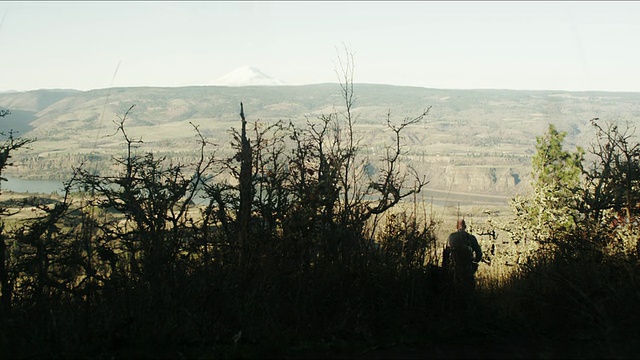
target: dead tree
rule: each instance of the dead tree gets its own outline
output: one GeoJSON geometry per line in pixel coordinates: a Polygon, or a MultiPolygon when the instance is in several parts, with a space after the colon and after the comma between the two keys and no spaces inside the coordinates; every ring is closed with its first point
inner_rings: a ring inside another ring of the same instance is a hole
{"type": "Polygon", "coordinates": [[[253,193],[252,170],[252,151],[250,141],[246,135],[246,121],[243,109],[243,104],[241,103],[241,108],[240,115],[242,123],[241,134],[241,143],[240,160],[241,164],[239,182],[240,199],[239,210],[237,217],[237,221],[239,228],[238,240],[240,265],[245,261],[246,253],[248,248],[249,226],[249,222],[251,215],[253,193]]]}

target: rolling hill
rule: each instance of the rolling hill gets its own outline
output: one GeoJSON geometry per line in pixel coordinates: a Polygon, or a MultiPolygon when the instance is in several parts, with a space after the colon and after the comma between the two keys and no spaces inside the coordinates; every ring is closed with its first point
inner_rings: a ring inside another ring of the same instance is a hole
{"type": "MultiPolygon", "coordinates": [[[[372,158],[379,158],[392,139],[390,131],[386,128],[387,116],[395,125],[432,107],[425,121],[408,128],[402,140],[406,150],[405,158],[430,180],[429,189],[446,193],[475,193],[489,195],[511,196],[525,188],[528,183],[531,157],[535,149],[535,137],[543,134],[549,123],[554,123],[560,131],[567,131],[566,146],[588,146],[594,135],[589,120],[595,117],[637,125],[640,112],[640,94],[630,93],[496,90],[454,90],[355,83],[355,102],[353,110],[357,117],[356,125],[362,152],[372,158]]],[[[87,91],[65,90],[42,90],[0,94],[0,108],[10,110],[12,114],[2,119],[0,130],[19,129],[21,135],[38,139],[29,149],[21,149],[14,157],[15,166],[8,170],[14,177],[64,179],[81,160],[91,158],[96,168],[102,167],[123,150],[122,137],[112,135],[116,129],[115,122],[133,105],[126,124],[129,134],[144,141],[142,149],[183,161],[194,155],[197,146],[193,124],[197,125],[205,137],[225,149],[231,140],[229,129],[239,127],[239,105],[242,101],[248,122],[274,123],[281,120],[301,125],[321,115],[344,109],[339,84],[317,84],[298,86],[202,86],[167,88],[149,87],[114,88],[87,91]]]]}

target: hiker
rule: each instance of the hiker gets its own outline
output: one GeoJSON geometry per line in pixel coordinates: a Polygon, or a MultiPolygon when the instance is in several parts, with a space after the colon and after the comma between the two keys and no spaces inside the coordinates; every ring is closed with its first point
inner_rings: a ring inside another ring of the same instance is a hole
{"type": "Polygon", "coordinates": [[[478,267],[478,263],[482,260],[482,251],[475,236],[466,231],[466,224],[464,218],[457,221],[457,231],[450,234],[446,245],[443,252],[443,267],[451,271],[453,276],[454,284],[468,290],[473,290],[475,287],[475,280],[474,275],[478,267]]]}

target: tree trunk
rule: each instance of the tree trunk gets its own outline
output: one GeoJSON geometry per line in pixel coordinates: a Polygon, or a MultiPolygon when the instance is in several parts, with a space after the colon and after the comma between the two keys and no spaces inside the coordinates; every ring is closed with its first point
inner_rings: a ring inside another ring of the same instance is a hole
{"type": "Polygon", "coordinates": [[[241,110],[240,114],[242,122],[241,137],[241,164],[239,184],[240,200],[238,217],[239,233],[239,262],[242,267],[247,260],[248,243],[249,231],[249,222],[251,214],[252,199],[253,195],[252,188],[252,151],[249,139],[246,136],[246,121],[243,109],[243,104],[241,103],[241,110]]]}

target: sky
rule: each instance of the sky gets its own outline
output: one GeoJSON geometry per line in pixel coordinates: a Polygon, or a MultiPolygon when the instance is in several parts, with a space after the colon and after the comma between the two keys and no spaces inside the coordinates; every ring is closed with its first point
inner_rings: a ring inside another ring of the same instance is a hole
{"type": "Polygon", "coordinates": [[[488,89],[640,92],[640,1],[588,1],[494,1],[407,1],[279,1],[206,1],[202,2],[142,1],[85,2],[81,1],[0,1],[0,91],[47,89],[70,89],[87,90],[113,87],[209,85],[238,67],[251,66],[290,85],[338,82],[339,61],[347,52],[353,56],[354,82],[414,86],[444,89],[488,89]]]}

